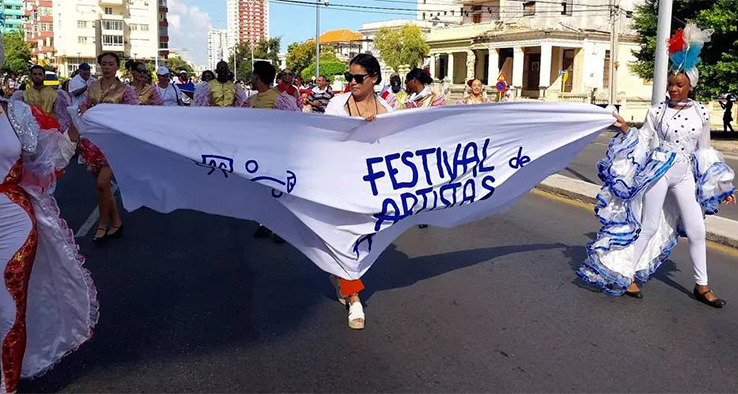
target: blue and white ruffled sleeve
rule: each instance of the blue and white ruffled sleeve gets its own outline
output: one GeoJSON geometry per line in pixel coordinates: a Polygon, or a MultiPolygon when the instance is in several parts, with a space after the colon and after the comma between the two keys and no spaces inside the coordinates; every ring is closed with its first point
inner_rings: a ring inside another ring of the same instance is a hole
{"type": "Polygon", "coordinates": [[[733,184],[734,172],[725,162],[722,154],[711,146],[710,141],[710,125],[709,116],[707,111],[703,112],[705,126],[702,133],[699,138],[697,148],[693,158],[693,167],[696,185],[696,198],[707,214],[713,214],[717,213],[719,203],[727,197],[733,194],[735,191],[733,184]]]}

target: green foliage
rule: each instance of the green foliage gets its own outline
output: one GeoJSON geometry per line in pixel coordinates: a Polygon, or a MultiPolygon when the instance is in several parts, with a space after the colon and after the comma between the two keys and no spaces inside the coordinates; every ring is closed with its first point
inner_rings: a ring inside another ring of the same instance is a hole
{"type": "MultiPolygon", "coordinates": [[[[291,69],[296,75],[300,75],[305,80],[309,80],[314,78],[315,67],[313,67],[313,73],[309,75],[309,78],[305,78],[304,70],[308,69],[311,65],[315,63],[315,59],[316,47],[315,40],[308,40],[302,43],[293,43],[289,46],[286,61],[287,67],[291,69]]],[[[333,48],[329,46],[321,46],[321,53],[320,57],[321,63],[321,71],[323,62],[339,61],[333,48]]]]}
{"type": "MultiPolygon", "coordinates": [[[[329,83],[333,81],[333,77],[336,75],[342,75],[347,69],[346,64],[337,60],[330,60],[324,61],[321,54],[320,74],[325,76],[328,79],[329,83]]],[[[316,68],[316,63],[312,63],[308,68],[304,69],[300,75],[303,81],[309,81],[315,78],[316,68]]]]}
{"type": "Polygon", "coordinates": [[[401,66],[406,65],[411,68],[415,68],[422,64],[424,58],[428,55],[430,48],[422,34],[420,27],[408,24],[400,28],[392,28],[384,27],[379,30],[375,39],[374,46],[377,48],[384,63],[397,72],[401,66]]]}
{"type": "MultiPolygon", "coordinates": [[[[236,72],[236,79],[246,81],[250,80],[252,71],[251,67],[252,59],[252,54],[250,44],[246,41],[236,46],[234,52],[229,58],[229,65],[233,73],[234,67],[234,59],[238,61],[235,64],[236,72]]],[[[253,49],[254,60],[265,60],[271,62],[275,67],[279,68],[279,54],[281,43],[281,38],[274,38],[267,40],[261,39],[253,49]]]]}
{"type": "Polygon", "coordinates": [[[31,63],[31,50],[30,45],[26,42],[22,32],[12,32],[4,35],[5,55],[5,60],[3,66],[3,72],[8,73],[8,75],[15,77],[28,74],[31,63]]]}
{"type": "Polygon", "coordinates": [[[165,64],[169,69],[172,75],[178,75],[180,71],[185,70],[190,75],[192,75],[194,71],[192,67],[184,59],[177,57],[171,57],[166,60],[165,64]]]}
{"type": "MultiPolygon", "coordinates": [[[[672,35],[678,28],[685,27],[679,20],[695,23],[702,29],[710,28],[715,30],[712,40],[706,44],[701,54],[702,62],[698,67],[701,75],[700,85],[697,90],[698,96],[702,101],[721,93],[738,91],[738,14],[738,0],[681,0],[673,3],[672,35]]],[[[644,4],[636,8],[635,28],[640,35],[641,49],[633,52],[637,60],[629,66],[641,78],[653,79],[658,13],[658,0],[647,0],[644,4]]]]}

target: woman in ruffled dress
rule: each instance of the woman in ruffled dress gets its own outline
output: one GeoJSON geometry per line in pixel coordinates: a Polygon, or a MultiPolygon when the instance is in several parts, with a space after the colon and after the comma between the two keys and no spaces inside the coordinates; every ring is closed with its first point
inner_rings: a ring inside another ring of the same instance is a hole
{"type": "Polygon", "coordinates": [[[398,109],[428,108],[446,105],[447,100],[444,94],[433,92],[432,87],[433,79],[428,73],[421,69],[415,68],[408,73],[405,80],[406,90],[409,96],[404,102],[400,102],[398,109]]]}
{"type": "Polygon", "coordinates": [[[696,286],[693,292],[696,300],[720,309],[727,303],[715,295],[708,285],[704,214],[716,214],[718,202],[735,203],[733,182],[734,173],[724,162],[720,153],[710,146],[710,128],[709,111],[705,106],[688,98],[689,92],[697,86],[699,75],[696,65],[699,61],[699,51],[708,39],[712,31],[703,31],[691,24],[669,41],[672,64],[668,90],[670,99],[651,108],[641,129],[629,128],[626,122],[618,115],[616,124],[623,132],[611,141],[606,158],[598,163],[599,173],[605,184],[597,198],[596,216],[603,225],[594,242],[587,247],[588,257],[577,272],[580,277],[611,295],[627,295],[637,298],[643,297],[639,283],[644,283],[669,255],[680,234],[689,238],[689,253],[693,263],[696,286]]]}
{"type": "Polygon", "coordinates": [[[126,65],[130,72],[133,78],[131,85],[138,96],[139,101],[139,105],[158,106],[163,106],[164,102],[158,90],[153,84],[151,74],[143,63],[139,62],[131,62],[126,65]]]}
{"type": "MultiPolygon", "coordinates": [[[[123,225],[110,184],[113,178],[113,173],[104,155],[96,145],[92,144],[87,138],[82,138],[79,145],[79,152],[89,172],[93,174],[97,181],[99,217],[98,227],[92,240],[97,242],[110,238],[122,237],[123,225]]],[[[116,53],[102,53],[97,59],[102,71],[102,77],[91,85],[79,109],[80,114],[99,104],[116,104],[139,105],[139,97],[134,88],[119,80],[116,76],[121,61],[116,53]]]]}
{"type": "Polygon", "coordinates": [[[476,78],[468,81],[469,91],[465,92],[465,96],[457,101],[457,105],[483,104],[488,102],[488,99],[482,81],[476,78]]]}
{"type": "MultiPolygon", "coordinates": [[[[3,101],[0,110],[0,267],[3,273],[3,284],[0,288],[0,393],[15,392],[20,378],[36,377],[47,371],[64,356],[72,352],[92,336],[92,330],[98,319],[98,307],[94,285],[87,270],[83,266],[84,258],[79,255],[73,234],[59,214],[59,208],[50,192],[56,180],[56,174],[67,165],[75,150],[79,135],[73,128],[64,131],[39,125],[29,106],[21,101],[3,101]]],[[[0,42],[0,66],[3,62],[4,51],[0,42]]]]}
{"type": "MultiPolygon", "coordinates": [[[[393,112],[392,106],[375,93],[374,87],[381,82],[381,70],[378,60],[370,54],[359,54],[352,59],[349,64],[349,71],[344,74],[350,88],[350,93],[337,94],[331,99],[326,108],[325,114],[344,117],[358,117],[371,121],[375,119],[378,115],[393,112]]],[[[364,284],[360,279],[352,280],[341,278],[331,275],[331,280],[336,288],[339,302],[348,308],[348,326],[352,329],[362,330],[365,326],[365,314],[358,294],[365,288],[364,284]]]]}

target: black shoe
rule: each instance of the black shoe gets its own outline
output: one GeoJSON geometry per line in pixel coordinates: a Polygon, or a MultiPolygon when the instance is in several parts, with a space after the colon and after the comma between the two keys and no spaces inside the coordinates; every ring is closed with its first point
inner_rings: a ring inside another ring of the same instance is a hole
{"type": "Polygon", "coordinates": [[[253,235],[255,239],[256,238],[264,238],[268,237],[271,233],[271,231],[267,228],[265,226],[259,225],[259,226],[253,235]]]}
{"type": "Polygon", "coordinates": [[[92,241],[92,242],[97,243],[99,243],[105,240],[108,236],[107,232],[107,228],[99,227],[96,231],[104,230],[103,231],[103,235],[99,237],[97,237],[93,236],[92,241]]]}
{"type": "Polygon", "coordinates": [[[726,305],[726,301],[722,299],[718,298],[715,300],[710,300],[705,297],[705,294],[711,293],[711,294],[715,295],[713,291],[710,289],[700,294],[695,286],[693,293],[696,299],[701,302],[712,307],[717,308],[722,308],[726,305]]]}
{"type": "Polygon", "coordinates": [[[122,237],[124,228],[122,224],[118,227],[112,226],[106,235],[106,238],[120,238],[122,237]],[[110,232],[113,231],[115,232],[110,232]]]}
{"type": "Polygon", "coordinates": [[[635,292],[626,291],[625,294],[629,296],[637,299],[641,299],[644,297],[642,292],[640,290],[635,292]]]}
{"type": "Polygon", "coordinates": [[[273,233],[273,242],[276,244],[282,244],[286,242],[285,240],[275,233],[274,235],[273,233]]]}
{"type": "Polygon", "coordinates": [[[419,227],[417,228],[423,229],[428,228],[428,225],[426,224],[422,224],[417,226],[419,227]]]}

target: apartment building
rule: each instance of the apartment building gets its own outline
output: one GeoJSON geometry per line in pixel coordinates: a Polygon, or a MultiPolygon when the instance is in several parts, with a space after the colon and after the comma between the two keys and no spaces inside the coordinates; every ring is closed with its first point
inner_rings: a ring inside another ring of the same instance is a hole
{"type": "Polygon", "coordinates": [[[228,30],[224,29],[211,29],[208,34],[208,69],[215,70],[217,63],[222,60],[227,60],[229,56],[229,51],[228,30]]]}
{"type": "Polygon", "coordinates": [[[26,41],[30,43],[31,49],[32,61],[37,64],[48,65],[55,65],[54,48],[53,15],[52,10],[52,0],[25,0],[25,11],[26,23],[24,27],[26,41]]]}
{"type": "Polygon", "coordinates": [[[4,21],[0,30],[3,34],[13,32],[23,31],[27,20],[24,9],[24,0],[0,0],[0,13],[3,17],[4,21]]]}
{"type": "Polygon", "coordinates": [[[239,43],[248,43],[255,44],[260,40],[269,38],[269,0],[227,0],[227,11],[228,17],[227,22],[229,47],[234,46],[239,43]]]}
{"type": "Polygon", "coordinates": [[[58,71],[61,76],[68,77],[83,61],[91,64],[95,72],[96,56],[103,52],[115,52],[123,59],[153,60],[158,56],[162,56],[159,49],[164,42],[168,43],[168,24],[166,24],[166,0],[53,0],[53,20],[54,46],[58,71]]]}

